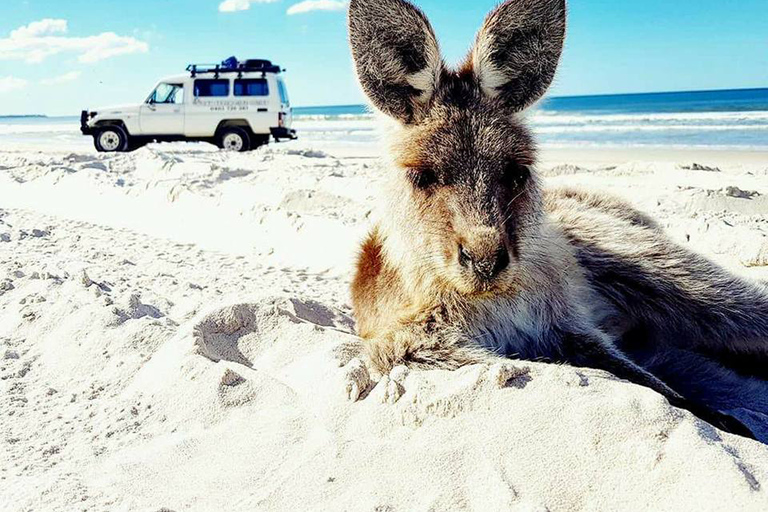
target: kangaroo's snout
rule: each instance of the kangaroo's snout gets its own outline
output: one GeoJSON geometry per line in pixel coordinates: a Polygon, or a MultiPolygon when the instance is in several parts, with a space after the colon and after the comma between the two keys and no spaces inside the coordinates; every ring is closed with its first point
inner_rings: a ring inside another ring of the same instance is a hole
{"type": "Polygon", "coordinates": [[[490,282],[501,274],[511,263],[508,249],[497,232],[483,229],[481,233],[476,233],[470,238],[458,244],[458,261],[461,266],[473,272],[481,281],[490,282]]]}
{"type": "Polygon", "coordinates": [[[499,248],[497,252],[487,257],[473,257],[461,244],[459,247],[459,261],[462,266],[475,272],[478,278],[484,281],[491,281],[499,275],[504,270],[510,265],[510,259],[508,251],[503,247],[499,248]]]}

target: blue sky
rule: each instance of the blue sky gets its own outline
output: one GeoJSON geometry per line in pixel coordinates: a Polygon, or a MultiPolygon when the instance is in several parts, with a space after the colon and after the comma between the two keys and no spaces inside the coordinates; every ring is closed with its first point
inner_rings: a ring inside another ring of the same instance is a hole
{"type": "MultiPolygon", "coordinates": [[[[158,78],[183,71],[188,62],[217,62],[228,56],[269,58],[288,68],[287,78],[294,105],[299,106],[361,103],[363,99],[355,80],[346,39],[344,1],[328,0],[94,0],[0,0],[0,114],[44,113],[51,115],[76,114],[81,108],[142,101],[158,78]]],[[[676,0],[617,1],[613,0],[571,0],[567,47],[552,94],[565,95],[752,87],[768,87],[768,1],[676,0]]],[[[497,3],[493,0],[421,0],[417,3],[430,15],[449,63],[462,59],[486,13],[497,3]]]]}

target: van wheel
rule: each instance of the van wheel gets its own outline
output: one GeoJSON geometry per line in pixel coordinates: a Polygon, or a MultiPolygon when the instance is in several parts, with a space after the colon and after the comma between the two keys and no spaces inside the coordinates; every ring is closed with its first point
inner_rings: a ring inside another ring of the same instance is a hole
{"type": "Polygon", "coordinates": [[[248,151],[250,148],[250,139],[245,130],[237,127],[229,127],[222,130],[219,136],[219,147],[225,151],[242,152],[248,151]]]}
{"type": "Polygon", "coordinates": [[[100,129],[94,136],[94,144],[97,151],[102,152],[119,152],[126,151],[128,146],[128,136],[124,129],[119,126],[108,126],[100,129]]]}
{"type": "Polygon", "coordinates": [[[144,147],[148,144],[148,143],[142,140],[137,140],[133,138],[132,138],[130,139],[129,139],[126,151],[131,152],[135,151],[144,147]]]}

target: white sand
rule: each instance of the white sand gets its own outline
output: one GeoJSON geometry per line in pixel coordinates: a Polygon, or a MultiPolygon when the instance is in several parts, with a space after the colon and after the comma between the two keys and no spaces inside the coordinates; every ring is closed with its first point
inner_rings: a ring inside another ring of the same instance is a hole
{"type": "MultiPolygon", "coordinates": [[[[768,510],[768,446],[717,431],[648,390],[595,371],[514,361],[489,367],[469,367],[457,372],[396,372],[374,384],[358,361],[347,291],[356,245],[365,232],[381,171],[374,147],[363,139],[323,136],[321,129],[307,140],[266,148],[247,155],[224,155],[204,145],[156,145],[129,155],[103,156],[83,146],[21,144],[0,149],[0,459],[0,510],[176,510],[379,510],[768,510]]],[[[657,216],[674,237],[747,277],[768,278],[768,154],[758,153],[545,150],[541,168],[551,184],[573,184],[613,191],[657,216]],[[719,172],[681,169],[694,163],[721,168],[719,172]]]]}

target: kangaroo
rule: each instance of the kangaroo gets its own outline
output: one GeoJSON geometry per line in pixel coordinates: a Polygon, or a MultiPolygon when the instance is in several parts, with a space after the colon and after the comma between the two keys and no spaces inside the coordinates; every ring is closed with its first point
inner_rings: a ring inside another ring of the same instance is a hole
{"type": "Polygon", "coordinates": [[[397,365],[451,369],[504,357],[549,361],[605,370],[616,376],[653,389],[678,406],[727,431],[768,441],[768,366],[768,294],[765,287],[730,274],[717,265],[673,242],[651,218],[620,200],[600,194],[567,189],[545,191],[536,171],[536,144],[520,113],[544,95],[556,72],[565,39],[566,11],[565,0],[509,0],[488,15],[465,62],[455,70],[444,64],[434,31],[423,12],[405,0],[351,0],[349,10],[350,43],[359,82],[386,126],[387,170],[382,216],[363,243],[351,289],[355,318],[373,368],[384,374],[397,365]]]}

